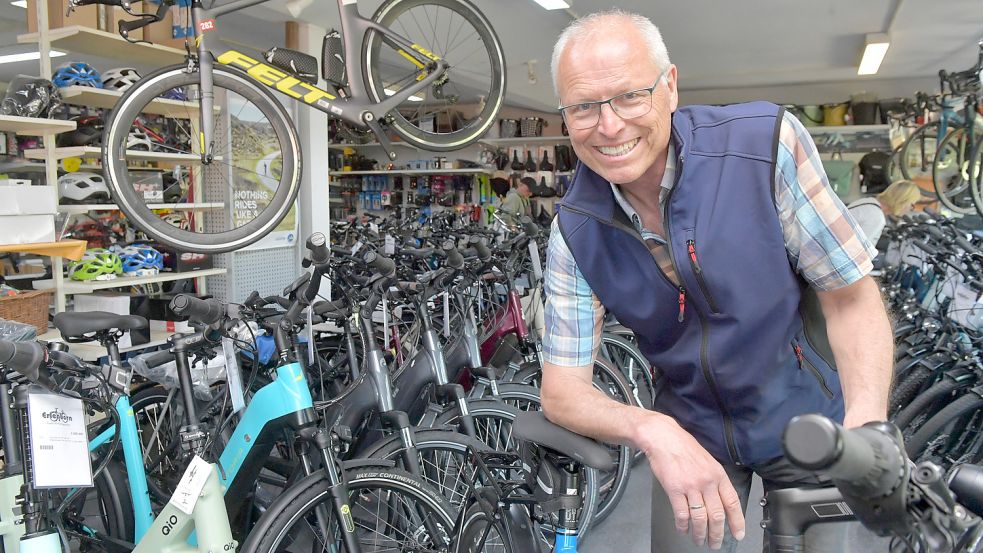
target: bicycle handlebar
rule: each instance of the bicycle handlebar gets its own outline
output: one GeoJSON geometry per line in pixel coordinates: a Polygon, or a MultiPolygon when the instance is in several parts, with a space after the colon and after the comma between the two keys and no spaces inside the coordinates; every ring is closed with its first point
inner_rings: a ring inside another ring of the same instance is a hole
{"type": "Polygon", "coordinates": [[[170,307],[173,312],[181,316],[186,316],[193,321],[201,323],[209,326],[220,322],[225,316],[227,311],[225,305],[217,299],[211,298],[205,300],[185,294],[179,294],[172,299],[170,303],[170,307]]]}
{"type": "Polygon", "coordinates": [[[33,382],[39,379],[42,366],[48,362],[48,353],[46,348],[37,342],[16,342],[4,340],[0,340],[0,365],[5,365],[23,375],[33,382]]]}

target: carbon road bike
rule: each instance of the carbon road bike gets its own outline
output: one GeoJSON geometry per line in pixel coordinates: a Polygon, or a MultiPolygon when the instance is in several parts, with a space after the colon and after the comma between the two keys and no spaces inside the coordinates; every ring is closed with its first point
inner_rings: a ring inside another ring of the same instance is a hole
{"type": "MultiPolygon", "coordinates": [[[[331,91],[319,87],[318,60],[314,56],[279,47],[255,54],[224,46],[218,35],[220,17],[269,0],[233,0],[219,4],[194,0],[189,8],[194,37],[186,42],[186,63],[162,68],[145,76],[125,92],[107,118],[102,148],[103,166],[115,201],[136,226],[161,243],[186,251],[217,253],[240,249],[271,233],[288,216],[299,189],[302,171],[302,151],[290,115],[273,91],[348,123],[371,130],[392,159],[396,159],[386,132],[390,129],[411,145],[430,151],[457,150],[477,140],[494,122],[503,101],[506,82],[504,54],[499,40],[485,16],[467,0],[388,0],[368,20],[359,13],[357,0],[337,0],[342,30],[326,34],[320,69],[331,91]],[[135,186],[131,165],[149,159],[190,166],[192,202],[222,200],[223,208],[193,216],[187,225],[175,226],[153,211],[135,186]],[[182,135],[190,136],[188,152],[150,153],[133,150],[132,127],[149,114],[180,121],[182,135]]],[[[163,19],[175,2],[163,0],[154,14],[133,14],[139,19],[119,22],[119,33],[128,40],[131,32],[163,19]]],[[[100,4],[130,8],[128,0],[70,0],[70,6],[100,4]]],[[[304,2],[296,0],[289,6],[299,10],[304,2]]]]}

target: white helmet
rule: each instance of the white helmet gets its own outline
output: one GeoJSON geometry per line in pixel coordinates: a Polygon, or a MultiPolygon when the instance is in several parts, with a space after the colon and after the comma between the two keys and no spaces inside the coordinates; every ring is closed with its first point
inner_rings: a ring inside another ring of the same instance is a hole
{"type": "Polygon", "coordinates": [[[109,200],[111,196],[104,179],[100,174],[89,172],[66,173],[58,179],[59,196],[64,200],[70,202],[85,202],[96,203],[109,200]]]}
{"type": "Polygon", "coordinates": [[[190,221],[187,216],[187,215],[182,212],[174,212],[168,213],[162,216],[161,219],[169,224],[182,230],[190,230],[190,221]]]}
{"type": "Polygon", "coordinates": [[[102,73],[102,83],[104,88],[110,90],[123,91],[128,89],[142,78],[134,68],[114,68],[102,73]]]}
{"type": "Polygon", "coordinates": [[[127,140],[127,150],[146,151],[154,151],[153,143],[145,132],[134,129],[129,132],[127,140]]]}

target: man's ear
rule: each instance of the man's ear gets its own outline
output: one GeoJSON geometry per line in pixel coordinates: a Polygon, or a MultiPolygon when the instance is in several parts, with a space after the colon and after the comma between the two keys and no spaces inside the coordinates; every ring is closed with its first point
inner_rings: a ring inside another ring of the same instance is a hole
{"type": "Polygon", "coordinates": [[[677,67],[673,64],[671,64],[666,76],[667,83],[667,87],[670,93],[669,102],[670,112],[675,112],[678,106],[678,74],[677,67]]]}

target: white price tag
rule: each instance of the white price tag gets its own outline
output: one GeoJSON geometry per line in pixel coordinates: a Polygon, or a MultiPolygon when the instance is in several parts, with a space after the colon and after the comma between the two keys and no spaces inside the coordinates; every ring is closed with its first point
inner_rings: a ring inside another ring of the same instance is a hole
{"type": "Polygon", "coordinates": [[[93,484],[83,403],[80,399],[45,393],[31,393],[28,397],[28,413],[35,487],[40,488],[60,488],[91,487],[93,484]]]}
{"type": "Polygon", "coordinates": [[[387,350],[390,346],[389,310],[386,297],[384,294],[381,301],[382,311],[382,321],[384,337],[384,349],[387,350]]]}
{"type": "Polygon", "coordinates": [[[359,240],[352,246],[351,251],[351,255],[355,255],[362,247],[364,245],[362,241],[359,240]]]}
{"type": "Polygon", "coordinates": [[[978,304],[979,294],[967,285],[961,283],[956,285],[953,298],[949,306],[949,318],[964,326],[973,327],[979,319],[982,313],[980,312],[983,307],[978,304]]]}
{"type": "Polygon", "coordinates": [[[885,261],[886,265],[893,267],[897,266],[900,260],[901,252],[900,245],[892,241],[885,254],[885,261]]]}
{"type": "Polygon", "coordinates": [[[449,338],[451,333],[450,324],[450,300],[449,293],[446,291],[442,292],[443,300],[443,332],[445,337],[449,338]]]}
{"type": "Polygon", "coordinates": [[[541,281],[543,276],[543,268],[540,259],[538,245],[535,240],[529,240],[528,246],[530,253],[531,263],[535,280],[530,283],[535,284],[541,281]]]}
{"type": "Polygon", "coordinates": [[[369,229],[372,233],[377,234],[378,232],[378,225],[374,222],[370,222],[368,226],[369,226],[369,229]]]}
{"type": "Polygon", "coordinates": [[[177,486],[169,502],[187,515],[191,515],[197,501],[208,478],[211,473],[211,465],[203,459],[196,455],[192,460],[177,486]]]}
{"type": "Polygon", "coordinates": [[[222,346],[226,364],[226,374],[233,410],[233,412],[239,412],[245,407],[244,400],[244,394],[240,370],[234,344],[232,340],[227,337],[223,337],[222,342],[222,346]]]}
{"type": "Polygon", "coordinates": [[[387,234],[384,239],[384,253],[386,256],[390,256],[394,255],[395,251],[395,238],[391,235],[387,234]]]}

